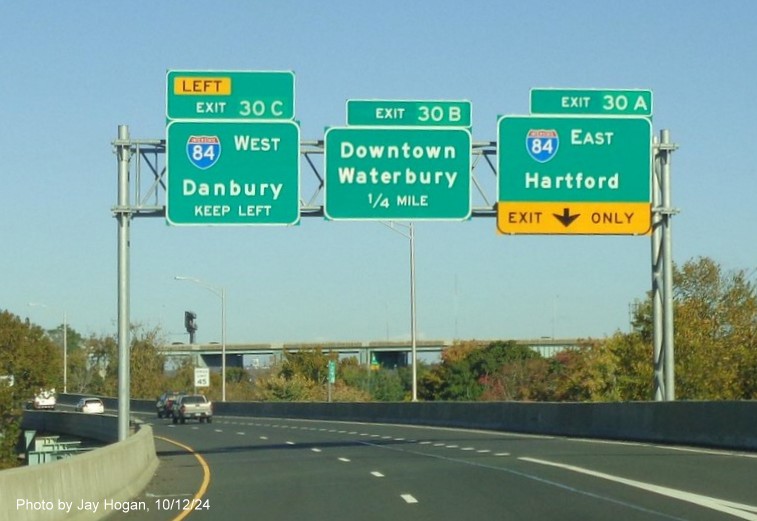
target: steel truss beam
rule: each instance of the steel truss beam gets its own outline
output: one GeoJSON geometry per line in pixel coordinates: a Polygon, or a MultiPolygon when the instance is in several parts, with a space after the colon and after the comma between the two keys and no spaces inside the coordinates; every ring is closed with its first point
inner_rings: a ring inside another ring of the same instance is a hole
{"type": "MultiPolygon", "coordinates": [[[[165,202],[167,185],[165,160],[166,148],[166,139],[115,139],[112,145],[117,149],[127,148],[132,159],[131,163],[132,191],[128,194],[129,203],[125,206],[113,206],[113,215],[126,214],[130,217],[165,217],[165,202]]],[[[496,142],[477,142],[472,144],[472,160],[471,169],[474,204],[472,208],[472,217],[496,217],[496,169],[495,162],[491,157],[496,155],[496,142]],[[477,170],[489,170],[486,179],[477,177],[477,170]]],[[[323,164],[324,144],[323,140],[300,141],[300,155],[304,171],[310,172],[311,177],[302,176],[301,183],[303,190],[307,187],[311,196],[300,200],[300,217],[324,217],[323,198],[324,185],[323,164]]]]}

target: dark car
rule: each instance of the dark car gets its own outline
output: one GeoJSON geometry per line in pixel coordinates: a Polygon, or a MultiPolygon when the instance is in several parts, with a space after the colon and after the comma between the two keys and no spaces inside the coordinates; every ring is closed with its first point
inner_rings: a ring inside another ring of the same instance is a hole
{"type": "Polygon", "coordinates": [[[178,398],[184,394],[183,392],[175,391],[165,391],[159,398],[158,396],[156,405],[158,418],[171,417],[173,404],[178,398]]]}

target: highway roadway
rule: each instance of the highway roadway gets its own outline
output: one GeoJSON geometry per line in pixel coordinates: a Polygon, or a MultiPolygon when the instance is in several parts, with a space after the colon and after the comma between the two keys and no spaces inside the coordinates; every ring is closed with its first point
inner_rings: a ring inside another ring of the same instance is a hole
{"type": "Polygon", "coordinates": [[[699,449],[466,430],[355,423],[231,417],[216,417],[211,424],[190,423],[174,425],[169,421],[141,414],[144,421],[153,425],[162,468],[140,497],[151,511],[113,515],[114,519],[182,520],[182,507],[193,500],[204,509],[192,512],[186,519],[307,520],[311,521],[426,520],[618,520],[757,520],[757,454],[699,449]]]}

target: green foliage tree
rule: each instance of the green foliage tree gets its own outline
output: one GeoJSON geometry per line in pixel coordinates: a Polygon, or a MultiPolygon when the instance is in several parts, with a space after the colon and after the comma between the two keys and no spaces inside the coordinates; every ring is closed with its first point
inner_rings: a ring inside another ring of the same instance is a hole
{"type": "Polygon", "coordinates": [[[653,367],[652,338],[645,339],[645,334],[637,329],[629,334],[618,332],[604,341],[604,346],[614,359],[614,395],[618,400],[633,401],[644,401],[653,399],[653,367]]]}
{"type": "Polygon", "coordinates": [[[43,329],[3,309],[0,313],[0,376],[13,376],[14,386],[9,386],[9,380],[5,379],[0,384],[0,469],[16,465],[15,447],[20,433],[20,421],[24,404],[29,400],[42,388],[59,387],[62,383],[62,354],[43,329]]]}
{"type": "Polygon", "coordinates": [[[320,348],[295,351],[284,351],[283,356],[283,361],[279,373],[283,377],[287,379],[291,379],[296,375],[312,382],[317,385],[326,383],[328,376],[328,364],[330,360],[336,360],[338,354],[334,353],[327,354],[320,348]]]}
{"type": "Polygon", "coordinates": [[[138,326],[132,328],[132,336],[130,358],[130,389],[131,397],[137,399],[145,399],[152,398],[159,394],[164,387],[166,379],[164,374],[165,356],[159,352],[159,347],[165,343],[158,328],[148,330],[138,326]]]}
{"type": "Polygon", "coordinates": [[[489,390],[488,397],[492,398],[499,393],[494,388],[501,388],[506,395],[513,391],[506,383],[501,372],[503,367],[516,362],[538,359],[540,355],[526,346],[519,345],[512,341],[507,342],[497,341],[485,346],[472,342],[458,343],[442,353],[442,362],[433,368],[419,379],[419,396],[425,399],[438,400],[477,400],[489,390]],[[504,391],[505,386],[508,390],[504,391]]]}
{"type": "Polygon", "coordinates": [[[300,374],[296,374],[286,377],[281,374],[276,374],[266,378],[257,380],[255,384],[256,390],[256,394],[260,400],[267,401],[307,401],[320,400],[322,394],[313,381],[300,374]]]}
{"type": "MultiPolygon", "coordinates": [[[[67,346],[67,352],[70,353],[77,350],[82,344],[85,338],[68,324],[65,327],[65,342],[67,346]]],[[[53,329],[47,330],[47,333],[56,345],[62,347],[64,343],[64,325],[60,324],[59,326],[53,329]]]]}

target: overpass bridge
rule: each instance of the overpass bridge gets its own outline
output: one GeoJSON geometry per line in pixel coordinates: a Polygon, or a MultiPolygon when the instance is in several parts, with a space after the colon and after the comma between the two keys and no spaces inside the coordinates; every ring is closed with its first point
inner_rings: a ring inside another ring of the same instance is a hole
{"type": "MultiPolygon", "coordinates": [[[[226,344],[225,349],[227,367],[268,367],[286,351],[293,352],[320,349],[327,353],[336,352],[340,359],[354,357],[363,365],[377,363],[385,367],[398,367],[410,365],[412,345],[410,341],[382,341],[320,342],[254,343],[240,343],[226,344]]],[[[223,346],[219,343],[195,344],[175,343],[161,347],[160,352],[168,358],[168,365],[176,365],[188,357],[196,357],[198,365],[213,368],[221,368],[223,346]]],[[[536,339],[515,340],[516,344],[527,346],[546,357],[550,357],[561,351],[576,348],[582,339],[570,338],[540,338],[536,339]]],[[[442,351],[452,346],[457,340],[417,340],[416,349],[420,362],[433,363],[440,361],[442,351]]],[[[473,340],[483,346],[494,342],[494,340],[473,340]]]]}

